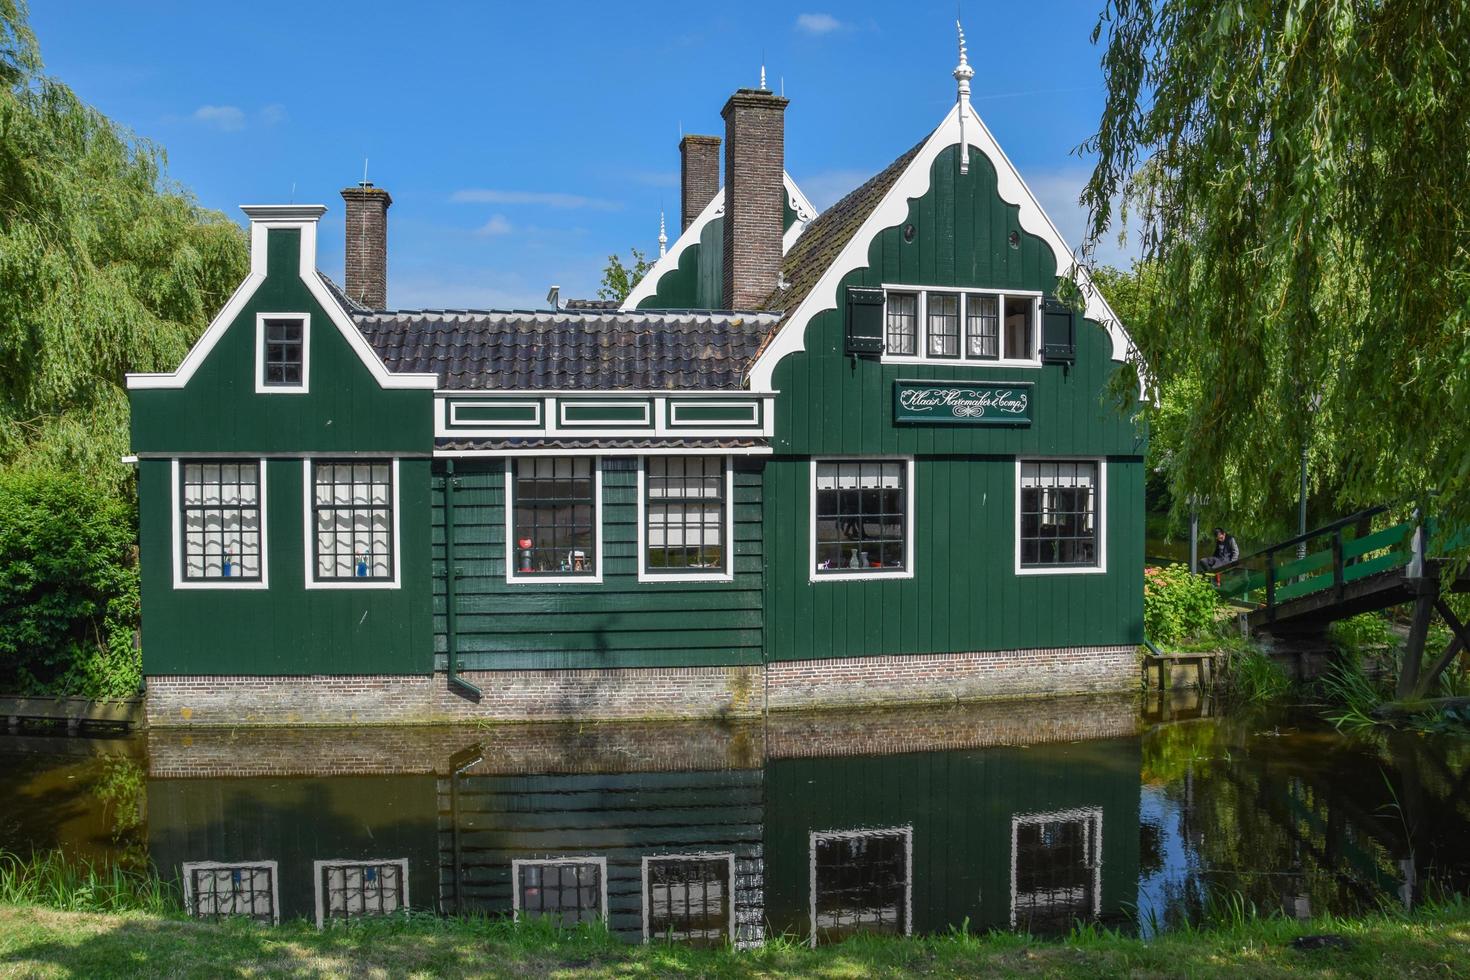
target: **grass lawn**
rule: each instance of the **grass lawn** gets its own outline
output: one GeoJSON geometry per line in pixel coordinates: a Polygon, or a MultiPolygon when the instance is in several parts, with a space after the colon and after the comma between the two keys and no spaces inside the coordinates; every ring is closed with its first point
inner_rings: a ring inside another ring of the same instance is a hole
{"type": "Polygon", "coordinates": [[[318,931],[303,922],[270,929],[239,922],[216,925],[138,912],[107,914],[57,911],[34,905],[0,905],[0,978],[21,977],[466,977],[474,976],[597,977],[742,977],[805,976],[838,978],[920,976],[1201,977],[1427,977],[1470,976],[1470,903],[1458,902],[1406,916],[1384,915],[1306,923],[1276,919],[1250,921],[1238,926],[1174,934],[1149,943],[1106,933],[1084,933],[1066,941],[1041,941],[1007,933],[908,940],[859,939],[814,951],[780,940],[754,951],[697,951],[658,945],[633,948],[596,932],[562,933],[531,925],[515,926],[502,921],[416,919],[318,931]],[[1293,949],[1294,937],[1327,933],[1344,938],[1348,948],[1293,949]]]}

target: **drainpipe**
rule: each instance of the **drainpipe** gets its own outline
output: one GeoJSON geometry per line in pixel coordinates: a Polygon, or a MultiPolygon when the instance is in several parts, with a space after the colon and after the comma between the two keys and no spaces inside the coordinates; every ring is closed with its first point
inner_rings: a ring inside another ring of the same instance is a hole
{"type": "Polygon", "coordinates": [[[454,496],[456,484],[454,473],[454,461],[450,458],[446,463],[444,485],[445,561],[445,609],[447,680],[450,687],[456,687],[467,693],[472,699],[478,701],[482,695],[481,689],[458,675],[457,670],[457,626],[456,617],[457,595],[457,576],[455,546],[454,496]]]}

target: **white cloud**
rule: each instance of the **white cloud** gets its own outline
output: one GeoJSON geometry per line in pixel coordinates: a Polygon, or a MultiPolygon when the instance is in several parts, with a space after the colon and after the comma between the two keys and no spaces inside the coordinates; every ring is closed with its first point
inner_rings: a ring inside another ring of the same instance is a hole
{"type": "Polygon", "coordinates": [[[227,105],[202,105],[195,110],[192,117],[195,121],[223,131],[237,131],[245,128],[245,114],[239,107],[227,105]]]}
{"type": "Polygon", "coordinates": [[[537,205],[560,209],[586,209],[610,211],[619,210],[624,206],[619,202],[559,192],[514,191],[494,189],[463,189],[451,193],[450,200],[456,203],[484,203],[508,205],[537,205]]]}
{"type": "Polygon", "coordinates": [[[263,107],[259,112],[260,121],[267,126],[273,126],[284,122],[287,118],[287,113],[283,104],[273,103],[263,107]]]}
{"type": "Polygon", "coordinates": [[[843,169],[823,172],[798,179],[797,184],[819,210],[826,209],[873,176],[873,172],[843,169]]]}
{"type": "Polygon", "coordinates": [[[482,226],[478,230],[478,234],[489,236],[495,236],[508,234],[512,232],[513,226],[503,215],[495,214],[482,226]]]}
{"type": "Polygon", "coordinates": [[[819,36],[836,32],[844,29],[846,25],[831,14],[825,13],[802,13],[797,16],[795,24],[797,30],[809,34],[819,36]]]}

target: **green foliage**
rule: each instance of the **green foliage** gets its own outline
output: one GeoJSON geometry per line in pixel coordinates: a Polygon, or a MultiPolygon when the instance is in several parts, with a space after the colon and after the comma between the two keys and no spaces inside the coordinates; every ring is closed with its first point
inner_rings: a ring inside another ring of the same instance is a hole
{"type": "Polygon", "coordinates": [[[1145,635],[1155,643],[1172,644],[1215,631],[1216,614],[1220,601],[1213,587],[1201,576],[1191,575],[1185,566],[1175,565],[1146,571],[1144,593],[1144,615],[1145,635]]]}
{"type": "Polygon", "coordinates": [[[134,551],[135,521],[131,506],[109,492],[72,474],[0,472],[0,690],[28,693],[69,694],[100,698],[135,695],[141,680],[141,663],[132,639],[139,618],[139,582],[134,551]]]}
{"type": "Polygon", "coordinates": [[[1205,494],[1240,527],[1269,528],[1294,511],[1302,446],[1308,450],[1313,495],[1337,513],[1439,490],[1436,511],[1449,526],[1470,526],[1470,445],[1457,422],[1470,417],[1470,200],[1470,4],[1345,0],[1236,4],[1105,0],[1095,37],[1103,39],[1106,97],[1098,132],[1083,148],[1099,160],[1082,200],[1092,211],[1091,246],[1122,218],[1135,236],[1156,288],[1129,324],[1165,406],[1177,413],[1176,432],[1153,432],[1167,444],[1176,503],[1190,493],[1205,494]]]}
{"type": "Polygon", "coordinates": [[[20,4],[0,0],[0,467],[72,470],[114,491],[126,491],[131,474],[119,461],[128,450],[128,415],[124,379],[126,372],[172,370],[249,269],[243,230],[217,212],[203,210],[186,191],[165,179],[163,150],[131,134],[79,100],[67,86],[42,74],[40,56],[20,4]]]}
{"type": "Polygon", "coordinates": [[[598,292],[598,298],[623,302],[652,267],[652,263],[647,260],[644,253],[636,248],[630,248],[631,262],[626,266],[621,257],[615,254],[609,255],[598,292]]]}
{"type": "Polygon", "coordinates": [[[1227,665],[1226,682],[1231,691],[1238,697],[1246,701],[1259,703],[1283,699],[1291,690],[1291,682],[1283,667],[1267,654],[1259,649],[1251,648],[1231,658],[1227,665]]]}
{"type": "Polygon", "coordinates": [[[1372,728],[1380,723],[1371,712],[1386,700],[1386,693],[1366,675],[1358,658],[1344,657],[1328,667],[1319,682],[1323,693],[1330,702],[1322,714],[1339,730],[1361,732],[1372,728]]]}
{"type": "Polygon", "coordinates": [[[131,871],[110,864],[68,859],[60,850],[34,854],[27,860],[16,854],[0,851],[0,903],[13,905],[32,904],[63,911],[112,913],[137,911],[160,915],[178,915],[182,906],[175,891],[151,873],[131,871]]]}
{"type": "Polygon", "coordinates": [[[1368,649],[1391,646],[1392,635],[1389,622],[1381,613],[1369,612],[1332,623],[1328,629],[1329,637],[1338,649],[1350,654],[1355,654],[1368,649]]]}

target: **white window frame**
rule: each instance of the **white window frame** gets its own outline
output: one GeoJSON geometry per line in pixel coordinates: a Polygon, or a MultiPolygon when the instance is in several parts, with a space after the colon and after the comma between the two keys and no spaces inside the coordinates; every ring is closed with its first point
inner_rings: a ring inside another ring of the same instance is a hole
{"type": "Polygon", "coordinates": [[[186,914],[191,918],[197,917],[194,902],[192,875],[193,870],[264,869],[270,871],[273,923],[277,926],[280,922],[279,883],[279,871],[278,862],[274,860],[259,861],[222,862],[212,861],[182,862],[181,867],[181,875],[183,879],[184,899],[186,914]]]}
{"type": "Polygon", "coordinates": [[[289,312],[285,313],[257,313],[255,339],[255,393],[260,394],[308,394],[310,382],[310,353],[311,319],[308,313],[289,312]],[[267,320],[299,320],[302,326],[302,382],[298,385],[266,385],[265,380],[265,330],[267,320]]]}
{"type": "Polygon", "coordinates": [[[258,491],[261,576],[258,581],[220,579],[185,579],[183,572],[183,536],[180,491],[180,462],[226,462],[225,458],[192,456],[172,459],[170,471],[172,516],[171,531],[173,586],[176,590],[261,590],[269,588],[268,541],[267,526],[267,459],[251,457],[229,457],[230,461],[254,462],[258,465],[259,480],[258,491]]]}
{"type": "Polygon", "coordinates": [[[570,575],[539,573],[520,575],[515,574],[514,465],[515,459],[532,459],[536,457],[516,456],[506,458],[504,468],[505,528],[505,549],[506,555],[505,580],[508,584],[523,585],[567,583],[599,584],[603,582],[604,541],[602,456],[592,456],[592,469],[594,485],[594,575],[570,575]]]}
{"type": "Polygon", "coordinates": [[[735,880],[735,857],[733,852],[713,852],[709,853],[663,854],[643,856],[641,863],[642,901],[642,931],[644,944],[651,941],[650,924],[651,904],[649,871],[651,862],[696,861],[709,861],[723,859],[727,861],[727,902],[728,910],[727,939],[733,945],[736,937],[735,880]]]}
{"type": "Polygon", "coordinates": [[[1015,508],[1013,526],[1015,548],[1014,552],[1015,574],[1019,576],[1086,575],[1107,574],[1107,459],[1102,457],[1028,455],[1016,457],[1014,482],[1015,508]],[[1097,526],[1098,560],[1096,565],[1055,567],[1041,566],[1022,566],[1021,556],[1022,468],[1024,462],[1087,462],[1097,465],[1098,479],[1094,519],[1097,526]]]}
{"type": "Polygon", "coordinates": [[[809,836],[809,947],[817,947],[817,872],[816,849],[818,842],[824,840],[892,836],[901,836],[904,840],[906,870],[904,896],[904,936],[910,936],[913,932],[912,909],[913,865],[913,829],[911,824],[893,827],[870,829],[811,832],[809,836]]]}
{"type": "Polygon", "coordinates": [[[860,581],[913,579],[915,575],[914,559],[915,505],[915,458],[911,456],[876,456],[831,455],[811,458],[809,469],[809,541],[808,574],[810,582],[860,581]],[[817,466],[824,462],[902,462],[905,467],[905,567],[898,571],[835,571],[820,575],[816,569],[817,479],[817,466]]]}
{"type": "MultiPolygon", "coordinates": [[[[732,582],[734,577],[735,543],[733,457],[726,455],[718,457],[724,462],[724,527],[723,570],[708,572],[674,573],[652,571],[647,566],[647,469],[648,457],[640,457],[637,475],[637,513],[638,581],[643,582],[732,582]]],[[[688,456],[710,456],[717,455],[691,452],[688,456]]]]}
{"type": "Polygon", "coordinates": [[[305,574],[304,589],[357,589],[361,590],[382,589],[395,590],[401,588],[400,491],[400,470],[398,457],[366,456],[360,458],[327,454],[319,457],[307,457],[303,459],[302,479],[303,491],[303,533],[305,574]],[[352,462],[364,464],[382,463],[387,458],[390,464],[392,523],[392,546],[393,558],[391,579],[365,579],[361,581],[321,581],[316,579],[316,561],[314,515],[314,489],[313,466],[319,462],[352,462]]]}
{"type": "MultiPolygon", "coordinates": [[[[322,870],[328,865],[339,867],[373,867],[385,865],[395,865],[399,867],[402,884],[402,908],[390,915],[396,916],[401,914],[406,917],[411,906],[409,890],[410,886],[407,857],[397,859],[365,860],[354,859],[348,860],[314,860],[313,865],[313,877],[315,904],[316,927],[322,930],[325,926],[325,897],[323,891],[322,870]]],[[[377,918],[377,916],[363,916],[360,918],[377,918]]]]}
{"type": "Polygon", "coordinates": [[[885,283],[880,286],[884,291],[883,321],[885,326],[885,345],[889,292],[918,294],[917,355],[892,355],[885,352],[880,357],[880,363],[943,365],[988,368],[1007,368],[1040,369],[1043,365],[1041,358],[1042,305],[1044,293],[1036,290],[930,286],[885,283]],[[928,354],[928,296],[931,292],[959,295],[959,356],[951,357],[928,354]],[[996,359],[982,359],[968,355],[968,299],[970,295],[996,296],[998,300],[999,342],[1002,356],[996,359]],[[1032,303],[1032,349],[1030,357],[1019,358],[1010,356],[1005,343],[1005,299],[1027,297],[1032,303]]]}
{"type": "Polygon", "coordinates": [[[1094,806],[1073,809],[1035,813],[1013,814],[1011,824],[1010,899],[1010,929],[1017,928],[1018,837],[1020,826],[1054,822],[1083,822],[1088,835],[1096,834],[1095,844],[1091,849],[1093,860],[1091,868],[1093,875],[1091,897],[1092,913],[1095,919],[1101,913],[1101,879],[1103,832],[1103,811],[1101,807],[1094,806]]]}
{"type": "Polygon", "coordinates": [[[513,921],[519,921],[521,913],[520,869],[524,866],[548,866],[578,864],[593,864],[599,866],[600,896],[600,909],[603,922],[609,921],[607,860],[605,856],[584,855],[541,859],[513,859],[511,863],[512,877],[513,921]]]}

